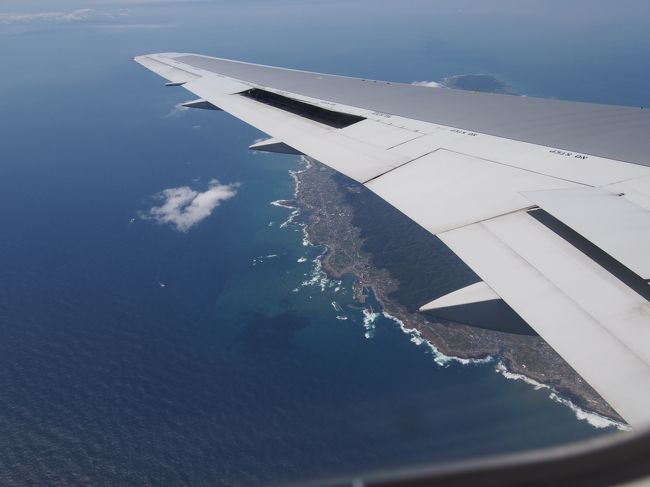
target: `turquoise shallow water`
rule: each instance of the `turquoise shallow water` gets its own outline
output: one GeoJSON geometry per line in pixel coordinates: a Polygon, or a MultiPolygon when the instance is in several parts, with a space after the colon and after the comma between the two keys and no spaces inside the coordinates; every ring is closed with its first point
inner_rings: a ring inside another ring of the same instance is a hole
{"type": "MultiPolygon", "coordinates": [[[[372,14],[374,22],[355,29],[361,6],[333,30],[328,25],[329,7],[316,5],[304,11],[313,21],[310,29],[283,15],[283,6],[236,7],[195,4],[179,12],[173,6],[131,7],[125,21],[173,24],[153,29],[103,29],[84,23],[47,26],[37,29],[2,26],[0,49],[11,74],[0,79],[2,158],[0,166],[0,408],[0,485],[229,485],[275,482],[523,449],[592,436],[603,432],[577,419],[570,409],[547,398],[549,393],[495,374],[494,364],[437,366],[429,349],[414,344],[392,320],[379,315],[368,339],[362,310],[351,299],[349,278],[340,284],[308,285],[320,248],[303,245],[300,226],[280,227],[291,211],[269,203],[292,196],[293,182],[288,173],[301,167],[294,157],[250,154],[245,147],[263,135],[222,113],[173,111],[174,104],[191,98],[180,89],[163,88],[161,81],[127,59],[134,54],[167,49],[197,51],[320,70],[408,81],[468,72],[498,71],[522,93],[548,94],[555,85],[577,86],[582,72],[563,84],[550,74],[543,80],[504,63],[492,30],[475,31],[489,39],[476,54],[427,10],[438,31],[421,22],[410,28],[402,17],[397,40],[373,29],[396,20],[383,6],[372,14]],[[203,192],[211,179],[240,184],[237,195],[221,204],[212,215],[186,233],[138,217],[157,202],[151,197],[161,190],[185,185],[203,192]],[[267,42],[234,42],[250,34],[267,42]]],[[[618,97],[595,90],[581,96],[608,102],[618,97]]],[[[467,26],[475,23],[446,10],[438,14],[467,26]]],[[[621,102],[642,98],[631,89],[622,94],[621,102]]],[[[521,59],[513,46],[510,59],[521,59]]]]}

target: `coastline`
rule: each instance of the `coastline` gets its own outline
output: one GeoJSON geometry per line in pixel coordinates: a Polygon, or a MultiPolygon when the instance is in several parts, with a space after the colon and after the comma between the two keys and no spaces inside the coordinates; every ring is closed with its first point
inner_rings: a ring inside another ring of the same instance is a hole
{"type": "MultiPolygon", "coordinates": [[[[389,259],[401,249],[368,249],[370,242],[392,240],[387,231],[391,222],[382,221],[383,214],[391,212],[375,211],[378,204],[391,207],[363,187],[323,165],[306,157],[300,157],[304,168],[290,172],[295,184],[294,200],[273,202],[274,205],[293,209],[282,226],[298,223],[303,227],[303,245],[319,245],[325,249],[314,261],[314,270],[306,284],[317,285],[323,290],[328,286],[340,286],[344,276],[353,276],[353,297],[362,307],[371,291],[382,309],[377,312],[364,309],[363,319],[366,338],[372,338],[374,320],[380,314],[396,323],[415,345],[428,347],[436,364],[445,367],[454,361],[464,365],[479,364],[494,364],[495,372],[511,380],[522,380],[537,389],[548,390],[550,399],[570,407],[578,419],[587,421],[596,428],[613,427],[624,430],[629,428],[610,406],[540,337],[501,333],[433,319],[416,312],[404,296],[409,295],[409,284],[397,267],[400,259],[389,259]],[[358,214],[370,211],[374,220],[367,228],[361,228],[365,219],[358,214]]],[[[413,238],[407,245],[410,254],[419,254],[415,249],[442,254],[443,269],[451,259],[438,249],[433,248],[430,234],[427,238],[413,238]]],[[[451,268],[448,286],[458,286],[459,281],[470,279],[472,274],[461,264],[451,268]]],[[[401,228],[401,234],[413,235],[419,233],[411,228],[401,228]]],[[[399,225],[416,225],[405,218],[400,218],[399,225]]]]}

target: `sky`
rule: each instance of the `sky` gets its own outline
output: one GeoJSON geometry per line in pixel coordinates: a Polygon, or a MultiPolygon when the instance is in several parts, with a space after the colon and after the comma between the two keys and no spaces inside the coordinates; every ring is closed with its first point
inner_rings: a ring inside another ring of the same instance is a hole
{"type": "MultiPolygon", "coordinates": [[[[526,88],[526,95],[632,105],[640,105],[647,101],[642,87],[647,85],[650,54],[650,34],[646,22],[650,15],[650,3],[638,0],[612,2],[579,0],[556,2],[502,0],[494,2],[459,0],[450,1],[407,0],[400,2],[363,0],[359,1],[272,1],[148,0],[24,1],[7,0],[0,7],[0,35],[8,36],[0,51],[19,66],[26,59],[12,59],[12,44],[27,42],[44,31],[86,29],[90,35],[104,35],[112,45],[104,48],[105,52],[87,53],[100,56],[112,50],[118,54],[122,43],[140,36],[124,54],[133,55],[149,52],[190,51],[224,57],[244,57],[251,61],[315,70],[336,63],[340,74],[398,81],[439,80],[447,76],[479,70],[500,76],[516,88],[526,88]],[[423,52],[431,59],[431,64],[423,66],[421,62],[423,52]]],[[[38,54],[57,55],[53,48],[40,44],[38,54]]]]}

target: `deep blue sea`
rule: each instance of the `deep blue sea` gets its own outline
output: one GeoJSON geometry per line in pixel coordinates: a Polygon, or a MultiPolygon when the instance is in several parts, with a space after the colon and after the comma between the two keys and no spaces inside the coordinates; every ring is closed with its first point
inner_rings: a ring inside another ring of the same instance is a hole
{"type": "Polygon", "coordinates": [[[187,51],[319,71],[409,82],[469,73],[490,73],[527,95],[638,105],[648,103],[650,45],[643,2],[630,2],[628,14],[577,1],[556,11],[509,1],[487,10],[481,2],[309,2],[53,2],[8,0],[0,10],[0,486],[129,485],[251,485],[324,477],[552,445],[614,431],[593,427],[544,391],[495,373],[494,364],[438,366],[426,347],[418,346],[390,319],[379,316],[368,339],[362,309],[352,309],[351,282],[314,284],[314,260],[324,249],[304,245],[301,226],[284,225],[291,211],[270,203],[292,197],[294,186],[289,171],[302,168],[296,157],[250,153],[246,147],[264,135],[223,113],[173,108],[193,96],[179,88],[163,88],[163,80],[129,60],[138,53],[187,51]],[[142,216],[161,203],[155,195],[171,187],[206,192],[214,178],[224,185],[237,183],[236,193],[185,233],[142,216]]]}

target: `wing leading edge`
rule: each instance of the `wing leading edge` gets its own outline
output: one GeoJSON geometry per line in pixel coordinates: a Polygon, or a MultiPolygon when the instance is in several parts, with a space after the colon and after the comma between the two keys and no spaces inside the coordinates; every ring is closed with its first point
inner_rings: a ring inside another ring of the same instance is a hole
{"type": "Polygon", "coordinates": [[[168,53],[135,57],[136,62],[198,96],[201,105],[221,109],[270,135],[271,140],[255,145],[261,150],[308,155],[366,186],[430,232],[438,236],[482,278],[482,285],[428,303],[427,310],[501,298],[555,349],[633,428],[650,423],[650,253],[650,114],[649,110],[456,91],[350,78],[278,68],[190,54],[168,53]]]}

